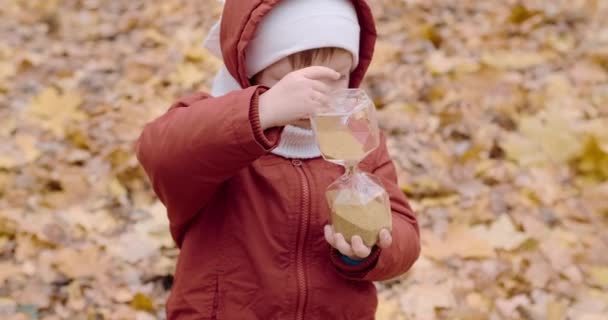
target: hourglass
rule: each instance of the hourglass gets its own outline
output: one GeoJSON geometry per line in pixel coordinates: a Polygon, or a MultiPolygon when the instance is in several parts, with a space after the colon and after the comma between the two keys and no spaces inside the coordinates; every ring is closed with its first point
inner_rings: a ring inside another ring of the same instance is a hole
{"type": "Polygon", "coordinates": [[[383,229],[391,230],[391,211],[389,197],[379,178],[373,175],[360,171],[358,165],[362,160],[379,146],[380,138],[374,104],[364,91],[360,89],[344,89],[336,91],[332,94],[330,105],[325,109],[318,111],[311,119],[312,127],[315,133],[317,143],[323,157],[327,161],[340,165],[345,168],[345,173],[328,187],[326,191],[326,198],[332,212],[330,219],[335,231],[343,235],[349,243],[353,235],[359,235],[367,246],[371,247],[377,242],[379,233],[383,229]]]}

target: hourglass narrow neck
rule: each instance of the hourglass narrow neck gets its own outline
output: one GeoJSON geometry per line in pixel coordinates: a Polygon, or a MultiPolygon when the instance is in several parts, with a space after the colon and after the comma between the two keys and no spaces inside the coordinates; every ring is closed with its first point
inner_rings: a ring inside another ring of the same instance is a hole
{"type": "Polygon", "coordinates": [[[352,175],[358,172],[358,163],[347,163],[344,165],[345,171],[345,175],[352,175]]]}

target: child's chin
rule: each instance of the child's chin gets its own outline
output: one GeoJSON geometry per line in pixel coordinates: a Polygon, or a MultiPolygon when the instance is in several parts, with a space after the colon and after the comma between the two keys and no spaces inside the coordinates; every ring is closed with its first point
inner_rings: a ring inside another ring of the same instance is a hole
{"type": "Polygon", "coordinates": [[[301,128],[310,129],[311,127],[310,121],[308,120],[297,120],[299,121],[292,122],[291,125],[296,126],[301,128]]]}

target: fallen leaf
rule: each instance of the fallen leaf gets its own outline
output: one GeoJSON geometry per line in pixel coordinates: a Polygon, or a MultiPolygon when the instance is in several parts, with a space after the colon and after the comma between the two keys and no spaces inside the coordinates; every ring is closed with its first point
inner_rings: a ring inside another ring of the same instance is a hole
{"type": "Polygon", "coordinates": [[[86,120],[86,115],[78,109],[83,100],[80,94],[71,92],[60,93],[57,89],[50,87],[43,91],[32,100],[28,110],[34,121],[42,127],[49,130],[59,137],[64,137],[66,125],[70,122],[86,120]]]}
{"type": "Polygon", "coordinates": [[[157,201],[146,210],[150,213],[146,218],[134,225],[134,230],[139,236],[150,240],[150,243],[154,244],[158,251],[162,248],[169,248],[173,246],[174,242],[169,231],[169,221],[167,217],[165,206],[159,201],[157,201]]]}
{"type": "Polygon", "coordinates": [[[536,260],[530,261],[530,267],[526,271],[524,275],[527,280],[536,288],[544,288],[552,277],[551,265],[538,256],[536,260]]]}
{"type": "Polygon", "coordinates": [[[604,183],[593,187],[588,187],[583,190],[583,199],[585,204],[591,208],[593,212],[601,213],[608,216],[608,183],[604,183]]]}
{"type": "Polygon", "coordinates": [[[407,291],[400,296],[401,308],[410,319],[421,319],[430,320],[437,319],[437,315],[436,310],[442,308],[450,308],[454,306],[456,302],[452,292],[451,285],[448,283],[440,283],[436,284],[415,284],[409,287],[407,291]]]}
{"type": "Polygon", "coordinates": [[[136,315],[135,320],[155,320],[158,318],[149,313],[141,311],[140,311],[136,313],[136,315]]]}
{"type": "Polygon", "coordinates": [[[519,51],[511,50],[513,51],[502,51],[488,52],[482,55],[481,60],[484,64],[498,69],[515,70],[527,69],[528,68],[546,63],[550,58],[547,53],[519,51]]]}
{"type": "Polygon", "coordinates": [[[436,51],[431,54],[427,59],[425,63],[426,68],[431,72],[437,74],[442,74],[447,73],[453,70],[456,64],[456,60],[446,57],[444,53],[440,51],[436,51]]]}
{"type": "Polygon", "coordinates": [[[87,277],[98,275],[108,271],[108,265],[106,260],[101,257],[101,253],[98,247],[94,246],[89,246],[81,250],[66,248],[60,249],[55,256],[55,264],[60,272],[72,279],[87,277]]]}
{"type": "Polygon", "coordinates": [[[7,61],[0,61],[0,80],[4,80],[9,78],[15,75],[17,71],[17,70],[14,65],[7,61]]]}
{"type": "Polygon", "coordinates": [[[3,316],[11,316],[15,315],[17,308],[17,304],[13,299],[9,298],[0,297],[0,315],[3,316]]]}
{"type": "Polygon", "coordinates": [[[496,307],[499,312],[505,317],[509,317],[520,314],[516,312],[519,307],[530,305],[531,303],[530,299],[525,295],[521,294],[512,297],[508,299],[496,299],[496,307]]]}
{"type": "Polygon", "coordinates": [[[34,161],[39,157],[41,153],[36,144],[37,142],[37,137],[30,135],[23,134],[19,134],[14,137],[16,145],[19,147],[23,158],[23,163],[30,163],[34,161]]]}
{"type": "Polygon", "coordinates": [[[178,66],[177,69],[171,78],[173,82],[185,88],[191,88],[195,85],[200,83],[205,79],[206,74],[200,70],[200,69],[197,65],[190,63],[185,63],[178,66]]]}
{"type": "Polygon", "coordinates": [[[540,245],[540,250],[549,261],[553,269],[553,270],[560,271],[565,269],[569,267],[573,262],[573,254],[569,244],[563,240],[560,235],[560,231],[555,231],[554,229],[540,245]]]}
{"type": "Polygon", "coordinates": [[[47,286],[43,283],[35,280],[26,282],[25,287],[16,294],[15,299],[18,303],[20,311],[23,312],[25,309],[31,313],[37,313],[38,309],[45,308],[49,306],[51,302],[51,288],[47,286]]]}
{"type": "Polygon", "coordinates": [[[376,44],[374,58],[369,68],[370,74],[381,72],[385,66],[397,59],[399,55],[400,49],[393,44],[389,42],[385,41],[378,41],[376,44]]]}
{"type": "Polygon", "coordinates": [[[575,126],[570,119],[565,118],[559,110],[553,109],[543,112],[531,117],[524,117],[520,120],[519,127],[519,132],[507,135],[505,140],[501,144],[509,157],[519,162],[520,166],[541,165],[555,163],[565,163],[577,157],[583,149],[583,145],[580,141],[581,138],[575,130],[575,126]]]}
{"type": "Polygon", "coordinates": [[[443,240],[430,233],[423,234],[422,239],[422,254],[427,257],[439,260],[454,256],[458,256],[464,258],[485,258],[494,257],[495,253],[491,246],[476,235],[470,228],[463,226],[451,226],[448,230],[447,234],[443,240]]]}
{"type": "Polygon", "coordinates": [[[549,300],[546,307],[547,320],[561,320],[565,319],[567,307],[566,303],[553,300],[549,300]]]}
{"type": "Polygon", "coordinates": [[[406,320],[406,319],[401,310],[399,303],[399,301],[393,298],[388,298],[381,295],[379,297],[378,306],[376,310],[375,319],[382,320],[406,320]]]}
{"type": "Polygon", "coordinates": [[[608,267],[606,266],[594,266],[590,268],[589,268],[588,272],[590,277],[590,280],[592,280],[594,284],[604,287],[608,287],[608,267]]]}
{"type": "Polygon", "coordinates": [[[3,282],[14,277],[21,274],[21,269],[15,265],[9,262],[3,262],[1,263],[0,264],[0,284],[1,284],[5,283],[3,282]]]}
{"type": "Polygon", "coordinates": [[[478,225],[471,228],[471,232],[477,237],[488,244],[495,249],[514,250],[529,238],[525,233],[517,231],[508,215],[503,214],[488,227],[482,225],[478,225]]]}
{"type": "Polygon", "coordinates": [[[146,311],[150,312],[154,312],[155,311],[155,307],[153,302],[150,297],[144,294],[140,293],[136,293],[131,302],[131,307],[136,310],[146,311]]]}
{"type": "Polygon", "coordinates": [[[513,23],[520,24],[535,16],[540,13],[540,12],[533,10],[528,9],[525,5],[519,3],[510,8],[512,9],[510,11],[509,21],[513,23]]]}
{"type": "Polygon", "coordinates": [[[134,300],[134,295],[129,289],[125,288],[121,288],[117,290],[116,290],[113,297],[112,297],[116,302],[121,303],[125,303],[134,300]]]}
{"type": "Polygon", "coordinates": [[[136,233],[123,233],[121,236],[106,242],[106,250],[113,255],[131,263],[134,263],[158,253],[157,246],[154,241],[147,237],[142,236],[136,233]]]}
{"type": "Polygon", "coordinates": [[[584,143],[583,144],[584,148],[576,160],[578,169],[585,175],[593,178],[599,181],[605,181],[608,177],[608,141],[608,119],[598,119],[581,125],[582,129],[581,130],[586,134],[584,143]]]}
{"type": "Polygon", "coordinates": [[[4,118],[0,118],[0,137],[9,138],[14,130],[17,128],[17,121],[15,118],[9,117],[2,117],[4,118]]]}

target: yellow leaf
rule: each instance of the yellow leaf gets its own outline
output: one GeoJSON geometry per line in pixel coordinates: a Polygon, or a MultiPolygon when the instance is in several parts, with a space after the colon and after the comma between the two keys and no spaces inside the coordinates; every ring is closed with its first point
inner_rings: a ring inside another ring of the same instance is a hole
{"type": "Polygon", "coordinates": [[[376,312],[375,319],[380,320],[405,320],[405,316],[403,314],[400,309],[399,303],[397,300],[389,298],[384,295],[380,295],[378,301],[378,306],[376,312]]]}
{"type": "Polygon", "coordinates": [[[17,127],[17,120],[13,117],[3,117],[1,118],[0,119],[0,137],[4,137],[8,138],[11,134],[17,127]]]}
{"type": "Polygon", "coordinates": [[[0,155],[0,169],[11,169],[17,167],[19,164],[14,157],[7,155],[0,155]]]}
{"type": "Polygon", "coordinates": [[[77,278],[93,276],[101,274],[107,270],[108,266],[105,259],[101,259],[101,253],[98,247],[94,246],[90,246],[81,250],[77,250],[70,248],[65,248],[57,251],[54,257],[54,263],[59,271],[60,271],[69,278],[77,278]]]}
{"type": "Polygon", "coordinates": [[[520,24],[531,18],[539,13],[538,11],[529,10],[528,8],[521,4],[517,4],[511,8],[510,16],[509,17],[509,21],[516,24],[520,24]]]}
{"type": "Polygon", "coordinates": [[[147,40],[150,40],[159,45],[165,45],[169,42],[169,38],[155,29],[147,29],[144,35],[147,40]]]}
{"type": "Polygon", "coordinates": [[[0,64],[0,80],[4,80],[15,75],[17,70],[14,63],[11,63],[7,61],[1,61],[0,64]]]}
{"type": "Polygon", "coordinates": [[[597,141],[600,148],[603,152],[608,153],[608,118],[598,118],[588,123],[587,131],[588,131],[590,135],[594,137],[597,141]]]}
{"type": "Polygon", "coordinates": [[[455,60],[446,57],[444,53],[440,51],[436,51],[429,55],[428,59],[425,62],[426,69],[435,74],[443,74],[452,71],[455,66],[455,60]]]}
{"type": "Polygon", "coordinates": [[[593,211],[599,213],[608,214],[608,182],[600,185],[587,187],[583,189],[582,199],[586,205],[590,207],[593,211]]]}
{"type": "Polygon", "coordinates": [[[442,51],[436,51],[431,54],[425,62],[425,66],[431,73],[438,74],[443,74],[454,71],[456,72],[463,73],[475,72],[479,70],[479,63],[474,60],[462,57],[447,57],[442,51]]]}
{"type": "Polygon", "coordinates": [[[422,253],[424,256],[439,260],[454,256],[458,256],[464,258],[487,258],[495,256],[494,249],[481,239],[474,234],[469,227],[461,225],[454,225],[449,228],[444,239],[440,239],[430,232],[426,233],[421,237],[423,241],[422,246],[422,253]]]}
{"type": "Polygon", "coordinates": [[[385,41],[378,41],[375,48],[374,57],[371,64],[369,68],[369,73],[377,73],[383,71],[383,67],[389,64],[396,62],[400,52],[401,52],[400,48],[389,42],[385,41]]]}
{"type": "Polygon", "coordinates": [[[583,131],[586,135],[586,142],[580,155],[576,161],[576,165],[580,172],[587,177],[595,179],[597,181],[603,181],[608,179],[608,119],[604,118],[605,119],[599,119],[586,123],[583,128],[583,131]]]}
{"type": "Polygon", "coordinates": [[[469,294],[468,294],[465,299],[468,306],[475,309],[475,310],[479,310],[485,312],[489,311],[491,307],[491,300],[484,296],[479,293],[474,292],[469,294]]]}
{"type": "Polygon", "coordinates": [[[569,122],[559,110],[555,109],[551,109],[545,112],[541,112],[535,116],[521,118],[519,125],[519,132],[509,134],[501,145],[511,159],[516,160],[521,166],[536,165],[540,165],[552,163],[565,163],[577,157],[583,149],[580,135],[576,132],[574,124],[569,122]]]}
{"type": "Polygon", "coordinates": [[[138,233],[134,232],[126,232],[119,236],[110,240],[105,244],[107,252],[114,256],[130,263],[135,263],[143,259],[159,253],[157,244],[148,237],[145,237],[138,233]]]}
{"type": "Polygon", "coordinates": [[[4,281],[8,279],[12,278],[20,274],[21,274],[21,269],[15,265],[9,262],[2,262],[4,263],[0,263],[0,285],[3,285],[4,281]]]}
{"type": "Polygon", "coordinates": [[[169,231],[169,223],[164,205],[158,200],[154,205],[148,208],[149,217],[137,223],[134,227],[135,232],[144,239],[149,239],[150,243],[155,245],[159,251],[162,247],[169,248],[173,247],[174,243],[169,231]]]}
{"type": "Polygon", "coordinates": [[[175,72],[171,77],[172,81],[186,88],[190,88],[197,84],[201,83],[205,77],[205,73],[201,71],[201,67],[198,66],[192,63],[183,63],[185,64],[180,64],[175,72]]]}
{"type": "Polygon", "coordinates": [[[136,310],[146,311],[150,312],[154,312],[155,308],[154,303],[150,297],[142,293],[136,293],[131,302],[131,307],[136,310]]]}
{"type": "Polygon", "coordinates": [[[218,58],[211,54],[210,53],[209,51],[205,49],[201,46],[196,46],[188,48],[184,51],[184,55],[187,60],[191,62],[202,62],[215,61],[220,62],[218,58]]]}
{"type": "Polygon", "coordinates": [[[116,177],[113,177],[110,182],[108,186],[109,191],[112,196],[119,198],[124,196],[127,194],[127,190],[122,184],[116,177]]]}
{"type": "Polygon", "coordinates": [[[114,291],[114,293],[113,300],[119,303],[125,303],[133,300],[134,296],[129,289],[125,288],[119,288],[118,290],[114,291]]]}
{"type": "Polygon", "coordinates": [[[516,230],[507,214],[503,214],[488,227],[481,225],[476,226],[471,229],[471,232],[476,236],[481,239],[492,247],[498,249],[512,250],[518,247],[529,238],[527,235],[516,230]]]}
{"type": "Polygon", "coordinates": [[[35,136],[22,134],[18,134],[15,138],[16,143],[20,148],[23,158],[26,163],[29,163],[35,160],[40,156],[40,152],[36,145],[37,140],[35,136]]]}
{"type": "Polygon", "coordinates": [[[567,35],[556,35],[549,37],[548,42],[551,47],[556,50],[560,52],[564,53],[568,52],[572,50],[576,44],[576,38],[573,36],[569,35],[565,34],[567,35]]]}
{"type": "Polygon", "coordinates": [[[608,267],[602,266],[594,266],[589,269],[589,274],[592,280],[598,285],[608,287],[608,267]]]}
{"type": "Polygon", "coordinates": [[[420,33],[421,37],[429,41],[436,47],[440,47],[443,42],[443,38],[439,32],[438,31],[436,26],[429,24],[424,24],[420,30],[420,33]]]}
{"type": "Polygon", "coordinates": [[[12,218],[10,213],[0,210],[0,235],[14,236],[17,231],[17,222],[12,218]]]}
{"type": "Polygon", "coordinates": [[[536,288],[544,288],[546,284],[550,281],[553,274],[551,269],[551,265],[544,259],[538,256],[531,256],[536,259],[530,259],[530,265],[523,275],[527,280],[531,284],[536,288]]]}
{"type": "Polygon", "coordinates": [[[456,306],[456,303],[451,282],[447,281],[448,282],[432,283],[417,283],[408,288],[402,296],[401,299],[401,303],[403,307],[403,311],[412,319],[437,319],[435,309],[440,308],[452,308],[456,306]]]}
{"type": "Polygon", "coordinates": [[[567,306],[564,302],[560,302],[553,300],[549,300],[546,306],[547,320],[561,320],[565,319],[566,310],[567,306]]]}
{"type": "Polygon", "coordinates": [[[63,137],[65,134],[65,126],[71,121],[80,121],[85,119],[86,115],[78,109],[82,102],[82,98],[80,94],[68,92],[64,93],[59,93],[55,88],[48,88],[33,99],[29,107],[29,112],[35,122],[44,128],[53,132],[56,136],[63,137]]]}
{"type": "Polygon", "coordinates": [[[498,69],[511,70],[520,70],[525,69],[546,63],[550,59],[549,55],[545,53],[510,50],[489,52],[482,55],[481,61],[487,65],[498,69]]]}

